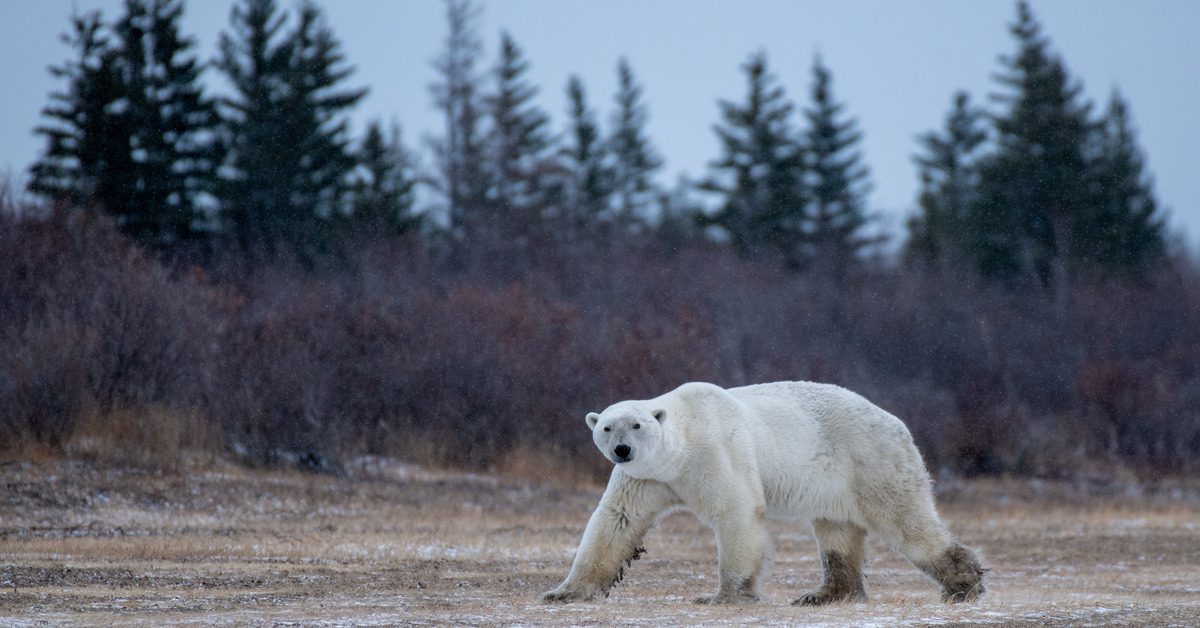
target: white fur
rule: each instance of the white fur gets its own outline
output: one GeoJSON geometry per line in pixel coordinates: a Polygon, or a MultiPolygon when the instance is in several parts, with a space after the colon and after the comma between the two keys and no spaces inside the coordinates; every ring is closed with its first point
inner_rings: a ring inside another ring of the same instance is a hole
{"type": "Polygon", "coordinates": [[[616,465],[607,488],[587,527],[569,575],[559,587],[543,595],[546,601],[586,600],[604,596],[639,550],[643,534],[669,510],[683,506],[716,530],[720,588],[715,596],[701,601],[732,602],[755,598],[770,550],[764,517],[815,522],[822,553],[846,542],[848,552],[861,554],[862,529],[880,536],[918,565],[927,565],[954,542],[936,512],[927,471],[904,423],[855,393],[836,386],[804,382],[782,382],[728,389],[705,383],[689,383],[654,399],[621,402],[586,418],[598,448],[616,465]],[[614,450],[619,444],[630,448],[628,461],[619,462],[614,450]]]}

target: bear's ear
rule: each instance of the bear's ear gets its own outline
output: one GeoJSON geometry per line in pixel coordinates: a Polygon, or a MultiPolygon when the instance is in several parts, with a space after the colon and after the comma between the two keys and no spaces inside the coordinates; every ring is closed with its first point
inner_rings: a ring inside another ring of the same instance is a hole
{"type": "Polygon", "coordinates": [[[654,419],[661,423],[666,419],[667,413],[665,409],[660,408],[652,412],[652,415],[654,419]]]}
{"type": "Polygon", "coordinates": [[[585,420],[590,430],[594,430],[599,420],[600,415],[594,412],[590,412],[585,416],[585,420]]]}

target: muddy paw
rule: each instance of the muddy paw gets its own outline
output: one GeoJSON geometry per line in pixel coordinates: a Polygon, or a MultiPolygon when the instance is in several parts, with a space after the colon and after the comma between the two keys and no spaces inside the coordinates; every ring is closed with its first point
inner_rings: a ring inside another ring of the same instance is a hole
{"type": "Polygon", "coordinates": [[[792,604],[798,606],[816,606],[846,602],[859,602],[866,601],[866,592],[860,591],[838,594],[822,589],[809,592],[794,600],[792,604]]]}
{"type": "Polygon", "coordinates": [[[593,601],[600,597],[600,594],[592,591],[576,589],[565,589],[561,587],[544,593],[539,597],[542,603],[564,603],[593,601]]]}
{"type": "Polygon", "coordinates": [[[985,587],[981,581],[970,585],[944,589],[942,593],[942,598],[943,602],[954,604],[955,603],[972,602],[978,599],[985,591],[985,587]]]}

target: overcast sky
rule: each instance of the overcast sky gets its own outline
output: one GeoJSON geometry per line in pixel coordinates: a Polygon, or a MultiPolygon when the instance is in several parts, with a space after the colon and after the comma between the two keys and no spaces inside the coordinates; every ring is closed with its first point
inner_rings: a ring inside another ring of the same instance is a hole
{"type": "MultiPolygon", "coordinates": [[[[773,70],[797,105],[807,101],[812,59],[818,52],[833,73],[835,97],[844,102],[865,135],[862,148],[874,185],[870,203],[898,231],[915,204],[917,179],[912,157],[917,150],[916,135],[941,126],[955,90],[966,89],[979,104],[997,89],[992,77],[1000,68],[998,57],[1015,49],[1007,28],[1016,10],[1009,0],[606,0],[593,2],[554,0],[494,0],[484,3],[480,28],[489,67],[495,58],[501,29],[509,30],[532,64],[530,79],[540,87],[539,104],[551,114],[557,129],[564,123],[566,78],[573,72],[583,78],[591,105],[607,120],[612,108],[617,58],[627,56],[650,106],[649,135],[667,162],[659,179],[670,186],[682,174],[699,179],[720,151],[711,128],[718,118],[717,99],[741,100],[746,86],[739,66],[756,50],[765,50],[773,70]]],[[[1161,203],[1171,209],[1171,222],[1195,249],[1200,234],[1200,0],[1036,0],[1031,4],[1048,37],[1092,100],[1101,108],[1118,86],[1129,101],[1161,203]]],[[[320,2],[356,71],[350,83],[371,88],[353,115],[356,134],[372,117],[401,123],[408,144],[425,152],[423,138],[439,133],[443,123],[432,108],[428,85],[436,78],[429,62],[440,51],[445,33],[443,3],[433,0],[332,0],[320,2]]],[[[0,105],[0,172],[22,176],[43,145],[32,133],[49,93],[59,87],[46,69],[71,54],[59,39],[73,10],[102,9],[110,20],[119,14],[120,0],[0,0],[0,105]]],[[[215,56],[217,36],[227,25],[231,0],[190,0],[184,22],[185,31],[198,38],[203,58],[215,56]]]]}

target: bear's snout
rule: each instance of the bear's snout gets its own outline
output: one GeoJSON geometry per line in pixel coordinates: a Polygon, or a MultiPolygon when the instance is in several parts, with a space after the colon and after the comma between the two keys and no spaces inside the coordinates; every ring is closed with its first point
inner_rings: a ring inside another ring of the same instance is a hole
{"type": "Polygon", "coordinates": [[[625,444],[620,444],[614,448],[613,452],[619,462],[628,461],[631,451],[631,447],[625,444]]]}

